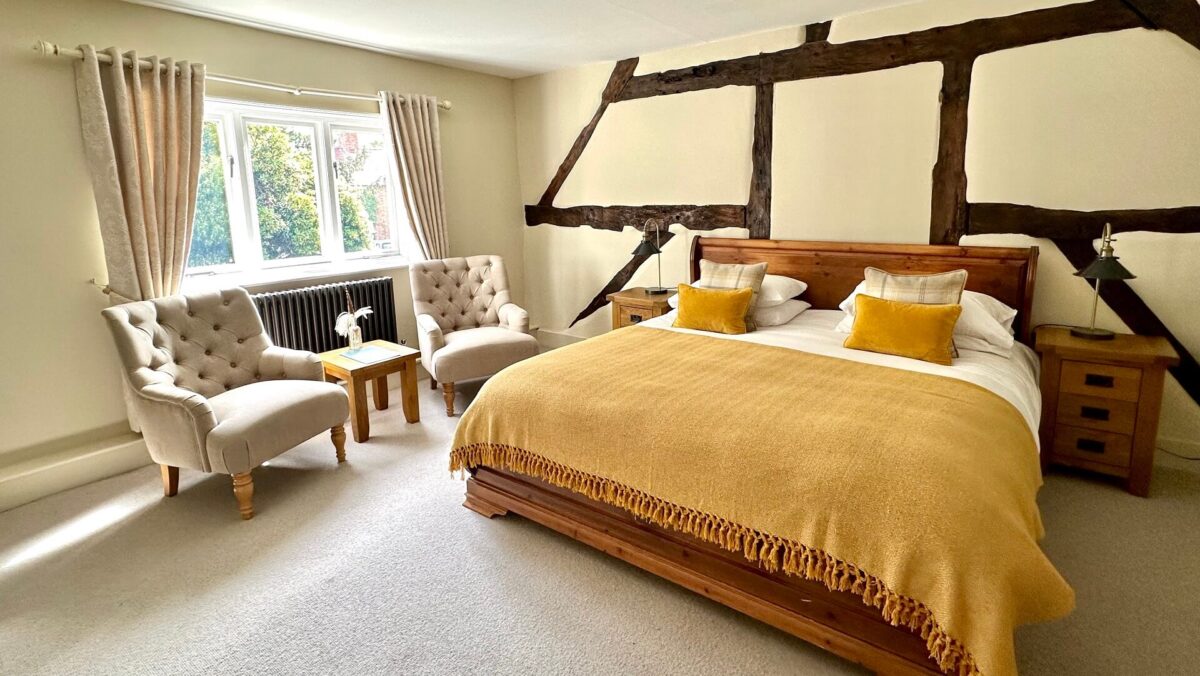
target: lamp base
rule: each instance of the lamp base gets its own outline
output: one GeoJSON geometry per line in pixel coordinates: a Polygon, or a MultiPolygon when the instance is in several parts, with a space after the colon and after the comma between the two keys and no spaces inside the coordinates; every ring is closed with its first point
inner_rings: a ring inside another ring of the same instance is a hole
{"type": "Polygon", "coordinates": [[[1082,327],[1073,327],[1069,330],[1072,336],[1091,340],[1109,340],[1114,339],[1115,335],[1113,331],[1102,329],[1082,327]]]}
{"type": "Polygon", "coordinates": [[[646,287],[645,292],[649,295],[658,295],[670,293],[672,289],[664,287],[646,287]]]}

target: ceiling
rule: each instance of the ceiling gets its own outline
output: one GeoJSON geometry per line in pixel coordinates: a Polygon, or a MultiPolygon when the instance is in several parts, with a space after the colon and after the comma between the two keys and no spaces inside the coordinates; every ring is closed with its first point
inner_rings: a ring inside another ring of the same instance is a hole
{"type": "Polygon", "coordinates": [[[519,77],[592,62],[618,59],[676,47],[782,27],[811,23],[870,9],[901,4],[909,0],[341,0],[131,0],[127,1],[293,35],[352,46],[509,77],[519,77]]]}

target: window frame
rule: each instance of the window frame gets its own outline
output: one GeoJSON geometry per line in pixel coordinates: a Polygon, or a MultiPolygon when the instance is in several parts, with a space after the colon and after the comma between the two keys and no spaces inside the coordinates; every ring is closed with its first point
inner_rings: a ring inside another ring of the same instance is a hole
{"type": "Polygon", "coordinates": [[[218,121],[219,146],[225,171],[226,202],[229,215],[231,247],[234,263],[186,267],[185,276],[206,276],[367,259],[395,259],[397,264],[408,263],[408,257],[402,245],[400,214],[395,172],[390,170],[387,181],[389,199],[388,218],[392,250],[347,252],[344,249],[333,155],[334,134],[341,131],[367,132],[382,135],[386,139],[387,131],[381,118],[375,114],[331,111],[208,97],[205,101],[204,121],[218,121]],[[252,124],[269,124],[310,128],[313,134],[313,166],[321,251],[318,255],[270,260],[263,256],[253,178],[253,159],[250,152],[248,128],[252,124]]]}

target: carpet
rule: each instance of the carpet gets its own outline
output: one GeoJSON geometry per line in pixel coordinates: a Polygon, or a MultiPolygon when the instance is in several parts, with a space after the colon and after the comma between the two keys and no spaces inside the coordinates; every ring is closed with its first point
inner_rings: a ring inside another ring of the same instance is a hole
{"type": "MultiPolygon", "coordinates": [[[[485,519],[461,507],[463,484],[446,471],[449,439],[458,418],[446,419],[439,394],[421,383],[422,424],[406,425],[398,405],[372,415],[372,437],[366,444],[347,443],[348,462],[338,468],[328,438],[317,437],[254,472],[256,517],[239,521],[227,477],[181,471],[179,496],[164,500],[156,467],[147,467],[0,513],[0,674],[432,673],[437,674],[796,674],[861,673],[858,668],[807,644],[520,518],[485,519]]],[[[1072,474],[1051,474],[1041,494],[1048,554],[1078,592],[1078,610],[1065,620],[1018,630],[1018,660],[1025,674],[1195,673],[1200,656],[1195,636],[1200,614],[1200,463],[1161,456],[1149,500],[1136,498],[1101,480],[1072,474]]],[[[469,385],[459,393],[460,410],[475,393],[469,385]]]]}

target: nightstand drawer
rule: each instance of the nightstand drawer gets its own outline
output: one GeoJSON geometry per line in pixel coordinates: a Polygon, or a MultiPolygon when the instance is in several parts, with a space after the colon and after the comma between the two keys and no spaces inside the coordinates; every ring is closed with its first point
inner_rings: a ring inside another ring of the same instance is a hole
{"type": "Polygon", "coordinates": [[[1055,455],[1068,456],[1119,467],[1129,467],[1131,451],[1131,438],[1127,435],[1080,428],[1061,424],[1056,426],[1054,448],[1055,455]]]}
{"type": "Polygon", "coordinates": [[[1137,404],[1133,402],[1065,393],[1060,395],[1057,410],[1057,422],[1072,426],[1131,435],[1134,433],[1137,410],[1137,404]]]}
{"type": "Polygon", "coordinates": [[[1062,364],[1060,388],[1061,392],[1134,402],[1138,400],[1142,373],[1140,369],[1103,364],[1064,360],[1062,364]]]}
{"type": "Polygon", "coordinates": [[[627,326],[638,323],[656,316],[655,311],[651,308],[647,308],[628,306],[621,306],[619,310],[620,326],[627,326]]]}

